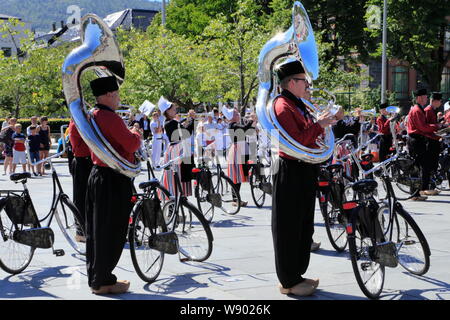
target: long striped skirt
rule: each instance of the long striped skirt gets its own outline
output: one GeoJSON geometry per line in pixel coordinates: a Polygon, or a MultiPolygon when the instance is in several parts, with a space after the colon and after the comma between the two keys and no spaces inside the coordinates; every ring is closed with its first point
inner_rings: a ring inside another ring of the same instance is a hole
{"type": "Polygon", "coordinates": [[[230,148],[227,156],[228,168],[227,175],[230,177],[234,184],[242,183],[248,181],[248,178],[245,173],[244,166],[245,159],[244,154],[244,149],[241,145],[237,143],[233,143],[230,148]]]}
{"type": "MultiPolygon", "coordinates": [[[[175,195],[175,189],[176,183],[173,169],[175,169],[181,181],[181,169],[182,161],[181,159],[169,170],[164,170],[162,181],[164,187],[173,195],[175,195]]],[[[164,156],[164,164],[173,159],[183,155],[182,143],[177,144],[169,146],[164,156]]],[[[183,195],[187,197],[192,195],[192,182],[190,181],[188,182],[181,182],[182,189],[183,195]]]]}

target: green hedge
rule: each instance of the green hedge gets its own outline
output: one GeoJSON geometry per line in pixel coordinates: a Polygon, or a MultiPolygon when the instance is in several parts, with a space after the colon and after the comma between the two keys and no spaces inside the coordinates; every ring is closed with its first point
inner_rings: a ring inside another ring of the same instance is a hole
{"type": "MultiPolygon", "coordinates": [[[[48,122],[48,126],[49,125],[51,129],[51,133],[60,133],[60,127],[63,125],[69,125],[70,119],[71,118],[61,119],[54,119],[50,118],[48,122]]],[[[23,131],[29,126],[31,125],[31,121],[28,117],[24,119],[18,119],[18,123],[22,124],[23,131]]],[[[0,119],[0,121],[2,124],[4,120],[5,121],[4,117],[3,119],[0,119]]]]}

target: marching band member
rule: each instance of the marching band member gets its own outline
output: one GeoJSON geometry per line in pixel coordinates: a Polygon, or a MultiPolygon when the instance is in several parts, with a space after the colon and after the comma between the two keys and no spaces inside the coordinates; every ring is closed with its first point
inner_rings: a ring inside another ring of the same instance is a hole
{"type": "MultiPolygon", "coordinates": [[[[77,208],[81,217],[77,217],[79,222],[85,226],[86,216],[85,206],[86,202],[86,191],[87,189],[89,176],[93,165],[91,157],[91,151],[80,135],[72,118],[69,124],[69,138],[74,157],[71,164],[71,171],[73,178],[73,202],[77,208]]],[[[86,242],[85,236],[78,229],[75,239],[79,242],[86,242]]]]}
{"type": "MultiPolygon", "coordinates": [[[[319,166],[293,158],[281,151],[274,167],[278,169],[273,178],[272,217],[272,231],[274,246],[276,270],[280,285],[280,293],[285,294],[292,294],[302,296],[312,295],[318,285],[319,281],[301,277],[308,269],[314,226],[314,216],[318,170],[319,166]]],[[[319,116],[318,121],[314,122],[306,107],[300,98],[306,97],[306,91],[309,86],[303,67],[299,61],[292,61],[278,67],[277,74],[281,83],[282,93],[274,102],[274,111],[278,121],[290,136],[303,145],[312,148],[317,148],[316,138],[324,133],[324,128],[334,123],[334,118],[328,113],[319,116]]]]}
{"type": "Polygon", "coordinates": [[[152,121],[150,125],[150,127],[152,134],[152,164],[155,168],[159,167],[160,163],[161,154],[163,141],[163,136],[162,138],[163,131],[159,118],[158,112],[154,111],[152,115],[152,121]]]}
{"type": "Polygon", "coordinates": [[[426,195],[435,195],[436,191],[429,190],[430,176],[432,165],[427,154],[427,138],[431,138],[440,127],[436,124],[431,124],[427,123],[425,112],[424,110],[428,99],[426,89],[420,89],[415,92],[416,99],[416,103],[410,110],[408,116],[407,130],[408,134],[408,148],[412,156],[415,157],[416,163],[420,166],[422,173],[422,182],[420,190],[420,195],[413,196],[412,200],[417,201],[424,201],[427,199],[426,195]]]}
{"type": "Polygon", "coordinates": [[[444,123],[446,124],[450,124],[450,98],[449,100],[444,106],[444,121],[445,119],[444,123]]]}
{"type": "MultiPolygon", "coordinates": [[[[427,144],[427,157],[429,158],[430,168],[431,171],[436,171],[438,167],[439,157],[441,147],[440,144],[440,137],[433,133],[427,136],[428,143],[427,144]]],[[[436,111],[441,106],[442,102],[442,94],[439,92],[433,92],[430,98],[430,104],[424,109],[427,123],[439,126],[436,111]]],[[[440,193],[436,190],[432,190],[428,194],[433,195],[440,193]]]]}
{"type": "MultiPolygon", "coordinates": [[[[168,101],[163,97],[161,97],[158,103],[158,107],[162,114],[166,119],[164,127],[165,131],[170,142],[170,144],[164,157],[164,164],[175,158],[183,156],[182,160],[178,162],[177,171],[180,177],[182,188],[181,192],[187,197],[192,195],[192,170],[194,166],[191,144],[190,132],[181,126],[181,122],[176,121],[177,109],[176,105],[168,101]]],[[[171,194],[175,194],[175,182],[172,170],[164,170],[163,177],[163,185],[169,190],[171,194]]]]}
{"type": "Polygon", "coordinates": [[[378,130],[381,135],[380,141],[379,158],[380,163],[386,160],[389,153],[390,147],[392,146],[393,138],[390,128],[390,124],[392,119],[387,119],[388,113],[386,109],[388,107],[388,103],[384,103],[380,105],[380,115],[377,119],[378,130]]]}
{"type": "MultiPolygon", "coordinates": [[[[129,281],[118,281],[116,277],[112,272],[119,260],[126,240],[129,218],[132,207],[131,199],[133,187],[131,179],[115,171],[102,162],[91,149],[91,156],[94,165],[89,176],[86,199],[86,258],[88,278],[88,283],[93,293],[97,294],[118,293],[123,293],[127,291],[130,285],[129,281]]],[[[131,162],[135,162],[134,152],[141,147],[141,136],[135,128],[128,129],[123,120],[115,112],[119,107],[120,103],[119,88],[115,76],[101,78],[91,81],[90,85],[97,102],[93,115],[96,123],[106,139],[121,156],[131,162]]]]}
{"type": "MultiPolygon", "coordinates": [[[[248,181],[248,177],[249,167],[245,160],[245,145],[246,133],[250,128],[254,128],[254,123],[253,119],[249,120],[246,125],[240,125],[241,120],[240,113],[235,109],[234,109],[229,125],[229,131],[231,138],[231,146],[228,152],[228,176],[230,177],[238,192],[240,192],[241,183],[248,181]]],[[[248,202],[241,200],[241,207],[247,206],[248,202]]],[[[237,202],[233,202],[233,206],[237,206],[237,202]]],[[[230,112],[226,111],[229,117],[230,112]]]]}

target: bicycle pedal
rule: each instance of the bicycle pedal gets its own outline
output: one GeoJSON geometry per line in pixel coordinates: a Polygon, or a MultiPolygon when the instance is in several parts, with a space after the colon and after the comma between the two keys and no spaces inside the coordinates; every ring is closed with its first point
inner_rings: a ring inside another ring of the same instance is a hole
{"type": "Polygon", "coordinates": [[[65,255],[65,251],[62,249],[57,249],[53,251],[53,254],[57,256],[58,257],[63,256],[65,255]]]}

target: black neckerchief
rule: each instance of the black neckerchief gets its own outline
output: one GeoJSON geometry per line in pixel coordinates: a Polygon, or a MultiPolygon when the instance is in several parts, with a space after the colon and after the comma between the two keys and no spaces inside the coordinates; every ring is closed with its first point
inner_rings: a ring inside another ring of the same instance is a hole
{"type": "Polygon", "coordinates": [[[293,101],[298,108],[302,111],[305,117],[306,118],[310,118],[310,114],[305,105],[300,98],[298,98],[288,90],[284,89],[281,93],[281,96],[285,97],[293,101]]]}
{"type": "Polygon", "coordinates": [[[111,108],[107,106],[100,104],[96,104],[95,107],[101,110],[111,111],[111,112],[115,113],[115,111],[111,108]]]}

